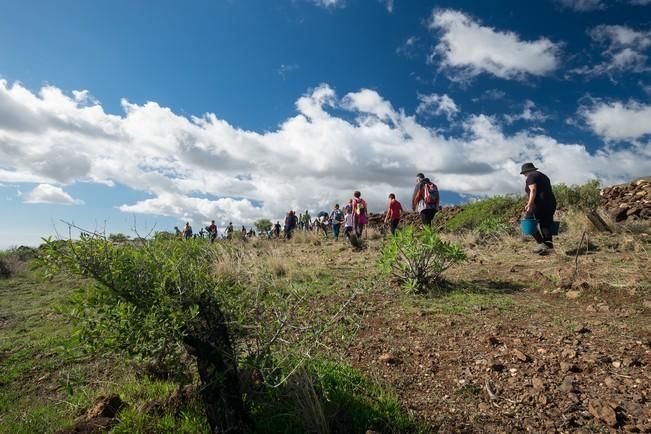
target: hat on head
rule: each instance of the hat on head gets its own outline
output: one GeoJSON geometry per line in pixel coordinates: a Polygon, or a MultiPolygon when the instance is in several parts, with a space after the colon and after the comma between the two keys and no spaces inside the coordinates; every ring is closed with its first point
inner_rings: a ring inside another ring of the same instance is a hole
{"type": "Polygon", "coordinates": [[[529,162],[527,163],[526,163],[521,166],[521,170],[520,174],[523,174],[527,172],[537,170],[533,163],[529,162]]]}
{"type": "Polygon", "coordinates": [[[419,173],[415,176],[421,179],[424,179],[425,177],[423,173],[419,173]]]}

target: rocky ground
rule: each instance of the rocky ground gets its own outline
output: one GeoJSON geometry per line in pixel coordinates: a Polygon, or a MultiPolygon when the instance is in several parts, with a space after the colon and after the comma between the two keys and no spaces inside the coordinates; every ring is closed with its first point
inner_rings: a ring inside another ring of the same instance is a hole
{"type": "Polygon", "coordinates": [[[606,235],[591,240],[590,251],[575,258],[576,239],[559,240],[555,254],[549,257],[536,257],[527,253],[532,244],[513,239],[471,249],[470,263],[451,272],[454,288],[436,296],[407,298],[401,288],[372,292],[365,301],[368,314],[353,345],[345,350],[346,357],[356,366],[390,384],[410,411],[438,432],[651,432],[651,290],[648,246],[643,235],[629,237],[630,245],[623,241],[621,235],[606,235]]]}

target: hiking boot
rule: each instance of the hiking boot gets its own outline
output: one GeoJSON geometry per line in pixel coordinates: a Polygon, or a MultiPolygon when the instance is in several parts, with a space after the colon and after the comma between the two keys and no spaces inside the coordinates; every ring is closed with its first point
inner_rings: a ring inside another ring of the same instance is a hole
{"type": "Polygon", "coordinates": [[[539,243],[535,249],[531,252],[533,253],[541,255],[544,255],[548,253],[549,247],[548,247],[543,243],[539,243]]]}

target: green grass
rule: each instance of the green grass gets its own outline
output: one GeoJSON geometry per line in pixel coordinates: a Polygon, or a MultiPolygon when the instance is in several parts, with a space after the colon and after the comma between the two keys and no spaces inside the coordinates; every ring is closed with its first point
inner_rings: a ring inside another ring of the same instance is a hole
{"type": "Polygon", "coordinates": [[[424,433],[429,432],[427,428],[419,424],[409,417],[394,393],[378,382],[365,376],[362,372],[348,365],[322,359],[314,359],[306,364],[305,371],[310,382],[320,397],[317,402],[307,400],[297,401],[296,386],[286,385],[270,392],[270,396],[253,405],[256,432],[273,434],[278,433],[302,433],[309,429],[324,428],[320,425],[306,426],[305,421],[309,424],[313,422],[313,418],[305,415],[300,409],[308,407],[312,415],[316,410],[324,415],[327,430],[332,429],[337,420],[345,420],[353,426],[351,432],[364,432],[371,430],[387,433],[424,433]],[[264,404],[271,401],[273,404],[264,404]]]}
{"type": "Polygon", "coordinates": [[[524,207],[524,198],[513,196],[495,196],[493,197],[479,200],[464,205],[462,210],[444,224],[444,229],[452,232],[462,230],[472,230],[479,229],[485,232],[492,228],[500,229],[508,225],[511,218],[520,214],[524,207]]]}
{"type": "Polygon", "coordinates": [[[65,403],[66,386],[71,386],[69,373],[76,364],[87,361],[77,341],[72,334],[72,328],[58,312],[59,307],[79,283],[62,278],[47,282],[38,276],[38,272],[27,269],[10,279],[0,280],[0,309],[3,325],[0,330],[0,432],[49,432],[72,417],[65,403]]]}

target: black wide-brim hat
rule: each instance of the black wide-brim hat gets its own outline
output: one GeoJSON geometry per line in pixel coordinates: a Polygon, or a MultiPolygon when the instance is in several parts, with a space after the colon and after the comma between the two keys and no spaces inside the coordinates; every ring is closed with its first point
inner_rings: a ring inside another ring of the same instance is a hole
{"type": "Polygon", "coordinates": [[[527,163],[526,163],[521,166],[521,170],[520,174],[523,174],[530,171],[537,170],[533,163],[529,162],[527,163]]]}

